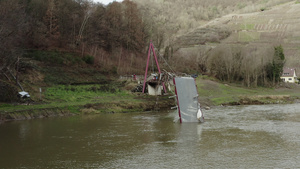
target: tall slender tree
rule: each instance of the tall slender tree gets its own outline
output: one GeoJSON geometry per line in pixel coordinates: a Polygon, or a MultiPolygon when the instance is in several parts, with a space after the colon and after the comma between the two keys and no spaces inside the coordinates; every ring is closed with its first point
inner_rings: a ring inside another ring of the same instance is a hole
{"type": "Polygon", "coordinates": [[[86,35],[88,39],[88,44],[92,46],[96,46],[95,45],[98,47],[105,48],[107,47],[107,41],[105,41],[109,38],[107,37],[108,33],[108,28],[106,24],[105,15],[106,11],[105,7],[101,4],[96,4],[94,11],[91,15],[89,20],[89,24],[86,25],[86,35]]]}
{"type": "Polygon", "coordinates": [[[57,12],[57,6],[55,2],[55,0],[48,0],[48,8],[45,15],[44,20],[44,22],[47,28],[46,37],[47,37],[49,41],[49,45],[52,46],[56,46],[59,38],[60,37],[59,26],[57,12]]]}
{"type": "Polygon", "coordinates": [[[275,85],[275,83],[280,81],[280,77],[283,71],[284,63],[285,65],[285,57],[282,46],[281,45],[279,46],[274,47],[274,55],[272,65],[272,75],[273,85],[275,85]]]}
{"type": "Polygon", "coordinates": [[[133,2],[129,0],[125,0],[121,3],[124,5],[124,17],[123,26],[125,31],[123,35],[124,40],[126,48],[130,50],[136,51],[140,51],[142,50],[144,45],[145,45],[145,36],[143,30],[144,25],[140,16],[141,16],[138,9],[136,4],[133,2]]]}
{"type": "Polygon", "coordinates": [[[18,72],[19,58],[23,53],[23,49],[25,42],[24,43],[25,36],[27,32],[27,16],[25,10],[24,4],[18,0],[2,0],[0,3],[0,92],[0,101],[13,101],[14,97],[17,90],[17,86],[19,85],[18,78],[18,72]]]}
{"type": "Polygon", "coordinates": [[[121,42],[122,32],[121,33],[122,27],[122,9],[121,4],[117,2],[114,2],[110,4],[107,6],[106,16],[105,14],[106,21],[108,28],[107,44],[108,43],[107,49],[110,51],[111,51],[116,48],[121,46],[121,42]]]}

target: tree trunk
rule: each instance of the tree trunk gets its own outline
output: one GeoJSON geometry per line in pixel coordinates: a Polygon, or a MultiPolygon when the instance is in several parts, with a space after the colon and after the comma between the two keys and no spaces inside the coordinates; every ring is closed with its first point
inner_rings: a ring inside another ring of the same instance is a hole
{"type": "Polygon", "coordinates": [[[252,86],[250,84],[250,75],[248,73],[247,78],[247,87],[248,87],[252,86]]]}
{"type": "Polygon", "coordinates": [[[273,71],[273,86],[275,86],[275,73],[273,71]]]}
{"type": "Polygon", "coordinates": [[[257,87],[258,83],[258,75],[256,73],[255,78],[255,82],[254,87],[257,87]]]}
{"type": "Polygon", "coordinates": [[[121,45],[119,57],[118,68],[117,68],[119,75],[120,73],[121,69],[120,71],[121,67],[120,69],[121,64],[122,52],[122,47],[121,45]]]}

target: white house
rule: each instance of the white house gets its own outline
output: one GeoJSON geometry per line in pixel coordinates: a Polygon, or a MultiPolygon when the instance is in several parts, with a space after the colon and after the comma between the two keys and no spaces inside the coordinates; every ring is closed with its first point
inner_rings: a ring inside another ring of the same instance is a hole
{"type": "Polygon", "coordinates": [[[298,81],[296,74],[296,73],[295,69],[288,68],[284,68],[283,71],[282,76],[280,78],[285,82],[293,83],[297,83],[298,81]]]}

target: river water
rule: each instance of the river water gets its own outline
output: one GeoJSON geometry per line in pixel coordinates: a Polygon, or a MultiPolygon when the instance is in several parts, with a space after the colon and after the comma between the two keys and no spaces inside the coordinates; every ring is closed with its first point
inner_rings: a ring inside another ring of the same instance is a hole
{"type": "Polygon", "coordinates": [[[174,122],[175,112],[150,112],[119,114],[111,114],[89,115],[43,119],[21,121],[17,121],[0,124],[0,168],[131,168],[241,168],[300,168],[300,104],[286,105],[237,106],[231,107],[219,107],[205,111],[205,122],[201,124],[195,123],[187,123],[181,124],[174,122]]]}

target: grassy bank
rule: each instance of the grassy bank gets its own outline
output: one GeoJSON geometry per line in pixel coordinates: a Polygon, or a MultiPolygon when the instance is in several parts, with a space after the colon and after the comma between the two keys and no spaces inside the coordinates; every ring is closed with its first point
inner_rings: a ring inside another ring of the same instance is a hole
{"type": "MultiPolygon", "coordinates": [[[[124,81],[116,81],[111,83],[103,84],[73,85],[56,85],[47,88],[40,94],[35,94],[35,102],[25,102],[22,104],[14,104],[0,103],[0,114],[14,112],[41,109],[39,110],[57,108],[67,110],[71,113],[90,113],[113,112],[122,112],[139,111],[155,109],[155,104],[160,104],[160,107],[165,107],[172,106],[174,103],[172,99],[167,99],[169,96],[164,96],[154,97],[139,93],[131,93],[130,89],[135,86],[135,83],[124,81]]],[[[297,85],[288,85],[277,88],[265,88],[261,87],[253,88],[247,88],[233,84],[227,84],[221,83],[207,77],[203,76],[197,78],[196,81],[198,89],[200,103],[205,106],[222,105],[255,104],[268,104],[291,103],[300,98],[300,87],[297,85]]]]}
{"type": "Polygon", "coordinates": [[[262,87],[252,88],[248,88],[234,84],[227,84],[218,82],[214,79],[210,79],[205,76],[196,79],[199,94],[199,98],[200,102],[204,105],[229,105],[252,104],[277,104],[292,103],[296,100],[300,98],[300,86],[296,84],[286,84],[284,83],[279,86],[275,88],[268,88],[262,87]]]}
{"type": "Polygon", "coordinates": [[[145,95],[140,95],[134,94],[130,92],[115,84],[95,84],[91,85],[58,85],[51,87],[47,88],[45,92],[43,92],[40,99],[34,102],[30,101],[26,101],[22,104],[0,104],[0,113],[26,110],[37,109],[62,108],[68,109],[71,113],[80,113],[82,109],[96,107],[98,106],[99,112],[107,112],[108,105],[110,105],[112,110],[119,111],[114,109],[114,106],[118,105],[122,107],[133,109],[133,105],[137,105],[141,104],[147,100],[152,101],[150,100],[156,101],[157,98],[145,95]],[[102,106],[105,109],[101,109],[102,106]]]}
{"type": "MultiPolygon", "coordinates": [[[[41,100],[38,100],[27,105],[27,103],[21,104],[14,104],[0,103],[0,123],[5,121],[16,120],[20,120],[58,116],[62,116],[78,114],[116,113],[124,113],[140,111],[151,111],[161,109],[169,109],[175,104],[173,99],[169,99],[168,96],[162,96],[156,97],[138,93],[131,93],[128,89],[134,84],[124,84],[123,86],[118,83],[119,85],[112,84],[74,85],[55,85],[46,89],[42,94],[41,100]]],[[[270,88],[246,88],[234,85],[220,83],[202,77],[196,79],[199,95],[199,100],[202,106],[227,105],[254,104],[278,104],[291,103],[300,98],[299,94],[300,92],[299,87],[283,87],[274,89],[270,88]]]]}
{"type": "Polygon", "coordinates": [[[55,116],[75,114],[84,114],[107,113],[122,113],[163,109],[168,109],[173,106],[175,102],[166,96],[162,96],[156,97],[143,94],[131,93],[127,88],[135,85],[130,82],[124,81],[117,81],[107,84],[72,85],[55,85],[46,89],[38,100],[32,101],[26,101],[22,104],[14,104],[0,103],[0,121],[15,120],[19,120],[55,116]]]}

